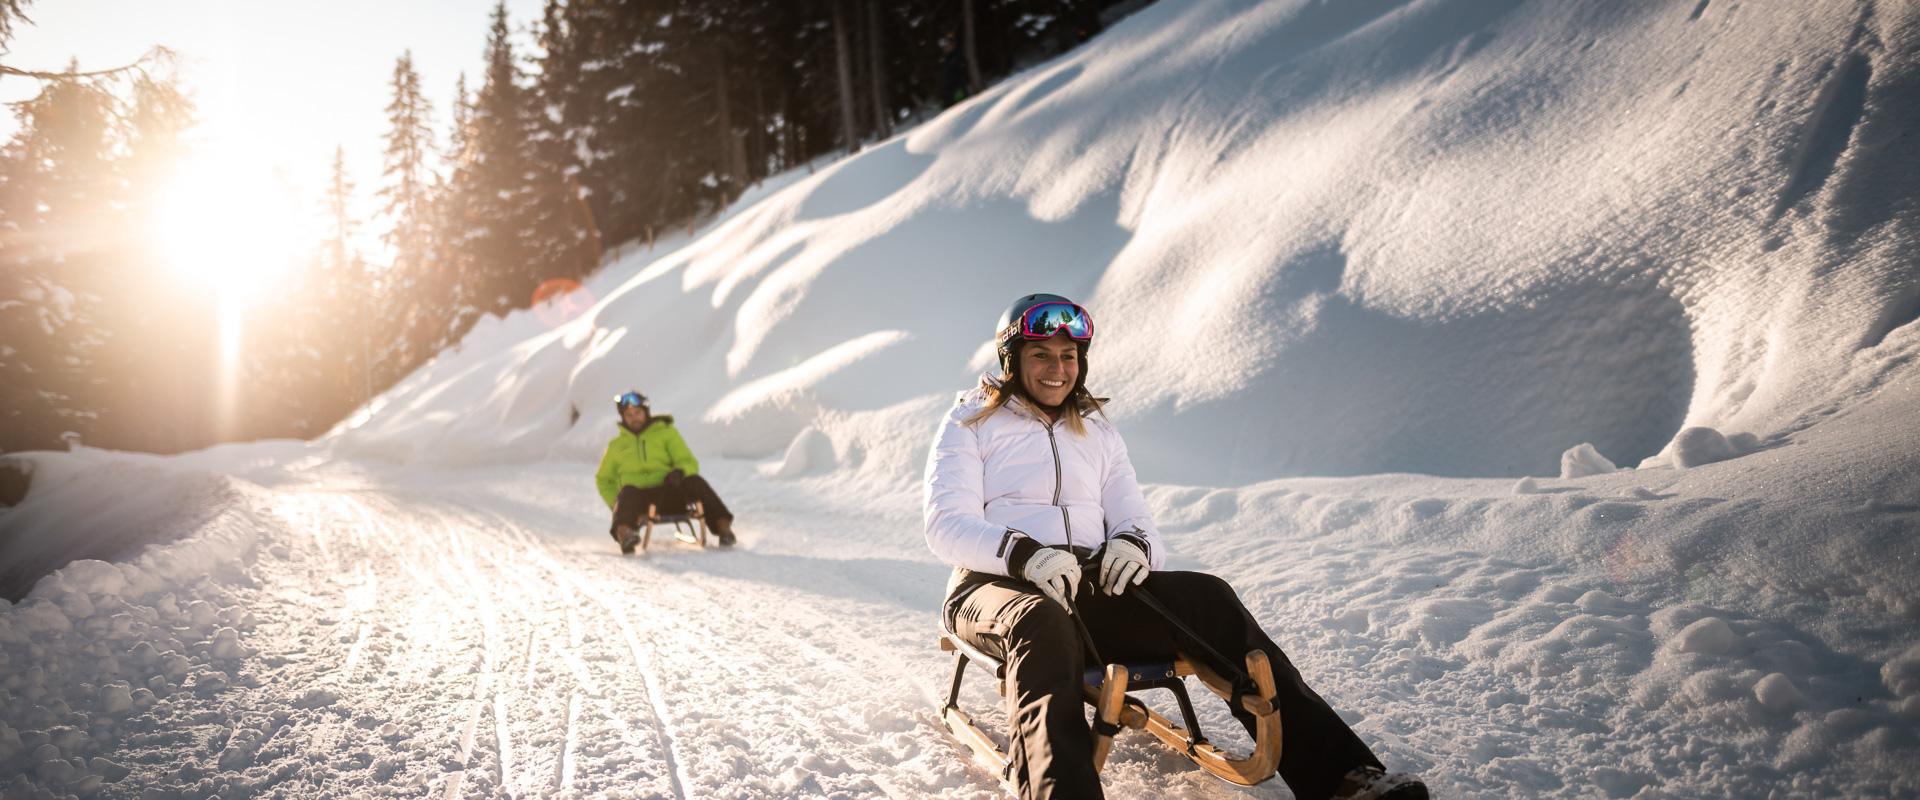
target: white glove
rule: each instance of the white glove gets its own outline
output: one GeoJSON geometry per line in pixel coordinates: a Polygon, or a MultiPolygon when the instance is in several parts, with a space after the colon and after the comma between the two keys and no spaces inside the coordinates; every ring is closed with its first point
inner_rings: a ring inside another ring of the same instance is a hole
{"type": "Polygon", "coordinates": [[[1058,549],[1043,549],[1034,553],[1027,562],[1023,570],[1025,579],[1036,585],[1043,594],[1057,602],[1071,614],[1073,609],[1070,601],[1076,595],[1081,573],[1079,562],[1070,552],[1058,549]]]}
{"type": "Polygon", "coordinates": [[[1140,548],[1124,538],[1115,538],[1106,543],[1100,566],[1100,584],[1108,595],[1121,595],[1128,585],[1138,585],[1144,581],[1150,570],[1147,556],[1140,548]]]}

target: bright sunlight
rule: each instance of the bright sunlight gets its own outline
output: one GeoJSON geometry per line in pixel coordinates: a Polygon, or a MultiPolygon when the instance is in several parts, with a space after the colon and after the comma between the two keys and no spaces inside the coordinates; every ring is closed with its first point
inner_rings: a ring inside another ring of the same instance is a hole
{"type": "Polygon", "coordinates": [[[166,267],[182,279],[187,292],[212,292],[218,308],[219,376],[217,416],[223,426],[235,419],[241,350],[250,304],[264,296],[262,290],[291,274],[299,253],[306,251],[314,240],[300,226],[303,218],[288,189],[268,175],[267,160],[209,145],[182,161],[157,202],[155,239],[166,267]]]}
{"type": "Polygon", "coordinates": [[[311,242],[301,225],[302,215],[285,188],[267,174],[266,160],[202,152],[182,162],[160,201],[157,236],[167,265],[182,277],[221,294],[223,301],[245,302],[272,281],[286,274],[311,242]]]}

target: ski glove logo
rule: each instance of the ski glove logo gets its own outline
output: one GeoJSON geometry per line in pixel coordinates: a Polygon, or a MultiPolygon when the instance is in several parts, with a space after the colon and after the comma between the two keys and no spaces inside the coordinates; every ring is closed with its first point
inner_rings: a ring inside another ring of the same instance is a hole
{"type": "Polygon", "coordinates": [[[1039,551],[1029,558],[1023,571],[1025,579],[1033,583],[1042,593],[1062,606],[1069,614],[1073,613],[1072,601],[1076,595],[1081,576],[1080,562],[1069,552],[1061,549],[1047,548],[1039,551]]]}
{"type": "Polygon", "coordinates": [[[1151,569],[1145,552],[1126,538],[1116,538],[1108,541],[1100,565],[1099,581],[1106,594],[1113,596],[1121,595],[1128,586],[1142,584],[1151,569]]]}

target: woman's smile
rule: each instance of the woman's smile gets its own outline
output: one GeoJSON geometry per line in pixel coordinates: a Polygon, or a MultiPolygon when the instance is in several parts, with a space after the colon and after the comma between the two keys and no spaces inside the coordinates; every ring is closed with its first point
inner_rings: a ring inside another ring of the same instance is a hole
{"type": "Polygon", "coordinates": [[[1075,343],[1064,334],[1047,340],[1027,343],[1022,348],[1020,366],[1021,380],[1026,393],[1040,406],[1057,407],[1065,403],[1072,391],[1080,372],[1079,350],[1075,343]]]}

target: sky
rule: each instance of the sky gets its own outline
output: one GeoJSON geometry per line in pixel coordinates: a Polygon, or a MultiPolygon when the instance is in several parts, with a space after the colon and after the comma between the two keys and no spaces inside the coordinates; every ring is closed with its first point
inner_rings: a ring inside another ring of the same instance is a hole
{"type": "MultiPolygon", "coordinates": [[[[201,126],[195,137],[203,149],[231,166],[269,176],[317,207],[336,145],[345,148],[350,179],[356,184],[360,208],[371,211],[382,165],[380,156],[391,75],[397,56],[410,48],[432,107],[436,134],[443,138],[455,79],[464,70],[477,87],[492,0],[409,0],[403,3],[351,0],[325,4],[220,0],[62,0],[36,3],[26,9],[34,24],[20,26],[4,58],[8,66],[55,71],[76,57],[82,70],[122,65],[159,44],[179,53],[179,76],[197,104],[201,126]]],[[[507,0],[520,51],[526,52],[528,25],[538,19],[541,0],[507,0]]],[[[0,100],[14,102],[33,96],[37,83],[11,78],[0,83],[0,100]]],[[[15,126],[10,114],[0,125],[0,135],[11,135],[15,126]]]]}

